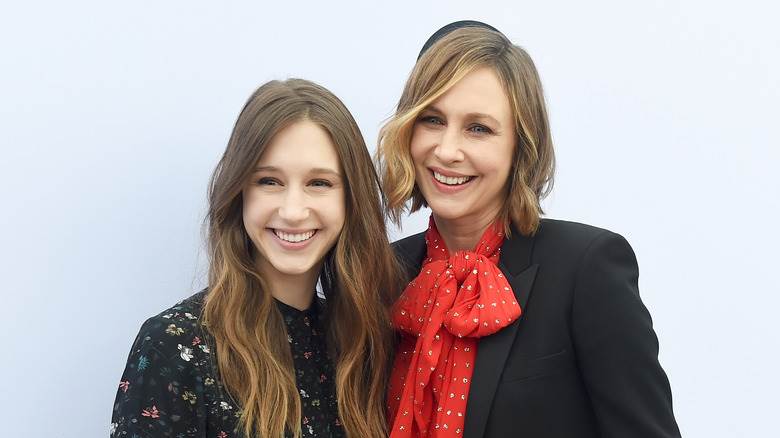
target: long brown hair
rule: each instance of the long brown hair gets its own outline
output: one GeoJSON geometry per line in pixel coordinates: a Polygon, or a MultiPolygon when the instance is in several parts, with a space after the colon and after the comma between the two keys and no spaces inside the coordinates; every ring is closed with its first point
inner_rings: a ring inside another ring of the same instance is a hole
{"type": "Polygon", "coordinates": [[[541,82],[533,62],[526,51],[512,43],[499,32],[481,27],[466,27],[455,30],[443,37],[425,51],[417,62],[406,83],[395,114],[381,129],[377,157],[391,217],[398,224],[407,201],[411,200],[410,211],[414,212],[426,204],[417,186],[410,151],[410,144],[414,124],[422,111],[470,72],[485,66],[491,67],[497,74],[508,96],[515,120],[516,144],[512,166],[506,189],[507,197],[499,217],[507,223],[513,222],[524,235],[532,234],[537,228],[542,211],[540,202],[552,189],[555,162],[552,140],[541,82]]]}
{"type": "Polygon", "coordinates": [[[265,83],[251,96],[238,117],[227,147],[213,174],[209,189],[208,233],[209,263],[209,287],[202,320],[215,341],[221,380],[227,390],[242,407],[241,424],[246,436],[281,437],[286,430],[301,436],[301,404],[296,386],[292,358],[282,317],[256,264],[257,254],[244,228],[242,218],[242,190],[260,157],[275,133],[297,121],[308,120],[318,124],[329,133],[337,151],[345,178],[346,220],[340,236],[326,258],[322,279],[326,289],[328,344],[334,353],[336,392],[340,419],[349,438],[386,436],[384,400],[389,362],[392,351],[392,337],[387,309],[398,286],[397,265],[387,238],[378,179],[357,124],[341,101],[325,88],[306,80],[291,79],[265,83]]]}

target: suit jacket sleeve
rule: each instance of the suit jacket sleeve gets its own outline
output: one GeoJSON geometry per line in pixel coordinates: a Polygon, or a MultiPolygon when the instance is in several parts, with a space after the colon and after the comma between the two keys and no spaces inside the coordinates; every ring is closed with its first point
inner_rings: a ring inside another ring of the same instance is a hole
{"type": "Polygon", "coordinates": [[[635,256],[629,244],[622,236],[609,232],[604,232],[594,239],[584,254],[577,276],[572,309],[572,329],[578,363],[603,437],[629,437],[642,438],[679,437],[680,433],[673,415],[671,393],[668,380],[658,361],[658,341],[653,329],[650,315],[640,299],[638,288],[638,268],[635,256]]]}

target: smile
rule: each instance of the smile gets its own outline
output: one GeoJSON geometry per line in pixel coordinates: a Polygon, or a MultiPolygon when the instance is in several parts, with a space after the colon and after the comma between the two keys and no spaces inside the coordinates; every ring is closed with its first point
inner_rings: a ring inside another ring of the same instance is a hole
{"type": "Polygon", "coordinates": [[[287,242],[293,243],[297,243],[301,242],[306,241],[312,238],[316,232],[316,230],[311,230],[304,232],[299,232],[293,233],[282,231],[277,229],[273,229],[273,233],[280,239],[287,242]]]}
{"type": "Polygon", "coordinates": [[[435,171],[432,171],[434,178],[439,182],[443,184],[454,186],[461,185],[467,183],[474,177],[470,176],[462,176],[458,177],[446,176],[435,171]]]}

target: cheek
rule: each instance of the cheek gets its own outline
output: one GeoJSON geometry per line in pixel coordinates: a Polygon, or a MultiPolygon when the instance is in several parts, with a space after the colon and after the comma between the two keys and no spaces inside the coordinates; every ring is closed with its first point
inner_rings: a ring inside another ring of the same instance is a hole
{"type": "Polygon", "coordinates": [[[346,210],[345,207],[345,195],[343,190],[338,193],[333,193],[332,196],[326,196],[319,200],[317,210],[322,220],[327,223],[324,224],[335,231],[340,231],[345,221],[346,210]]]}
{"type": "Polygon", "coordinates": [[[334,221],[337,225],[339,232],[343,227],[346,219],[345,198],[343,192],[338,201],[340,202],[334,203],[334,221]]]}
{"type": "Polygon", "coordinates": [[[508,178],[510,172],[511,166],[511,158],[507,158],[507,159],[499,161],[492,163],[492,168],[494,173],[501,182],[505,182],[508,178]]]}
{"type": "Polygon", "coordinates": [[[423,165],[426,156],[429,149],[430,149],[428,145],[431,143],[430,135],[427,135],[424,130],[415,127],[410,143],[410,154],[414,165],[419,166],[423,165]]]}
{"type": "Polygon", "coordinates": [[[334,215],[334,220],[333,220],[337,233],[340,233],[344,226],[346,219],[346,214],[345,210],[341,207],[334,215]]]}
{"type": "Polygon", "coordinates": [[[478,154],[479,159],[482,163],[482,168],[489,173],[494,175],[503,182],[507,179],[512,165],[513,153],[512,145],[502,144],[497,144],[494,153],[490,154],[478,154]]]}
{"type": "Polygon", "coordinates": [[[261,226],[266,222],[269,215],[270,203],[267,199],[265,199],[257,193],[250,190],[244,193],[243,202],[243,219],[245,226],[249,226],[256,227],[261,226]]]}

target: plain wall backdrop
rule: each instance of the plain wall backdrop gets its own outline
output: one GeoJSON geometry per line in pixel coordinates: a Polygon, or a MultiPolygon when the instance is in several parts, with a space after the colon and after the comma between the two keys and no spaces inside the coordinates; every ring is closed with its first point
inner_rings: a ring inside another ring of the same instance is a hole
{"type": "MultiPolygon", "coordinates": [[[[315,2],[173,2],[4,2],[0,10],[0,285],[0,421],[7,436],[40,437],[106,436],[117,386],[129,349],[142,321],[203,287],[205,263],[201,232],[207,179],[224,149],[237,114],[252,91],[266,80],[302,76],[332,89],[354,113],[372,151],[383,120],[390,116],[423,42],[439,27],[457,19],[478,19],[494,25],[533,56],[545,87],[558,160],[555,191],[544,203],[548,217],[591,223],[625,235],[638,255],[642,298],[652,313],[660,344],[660,358],[672,385],[676,415],[684,437],[775,437],[778,406],[778,263],[780,64],[779,8],[775,2],[675,1],[626,1],[315,2]]],[[[428,213],[413,215],[393,236],[398,238],[424,229],[428,213]]]]}

